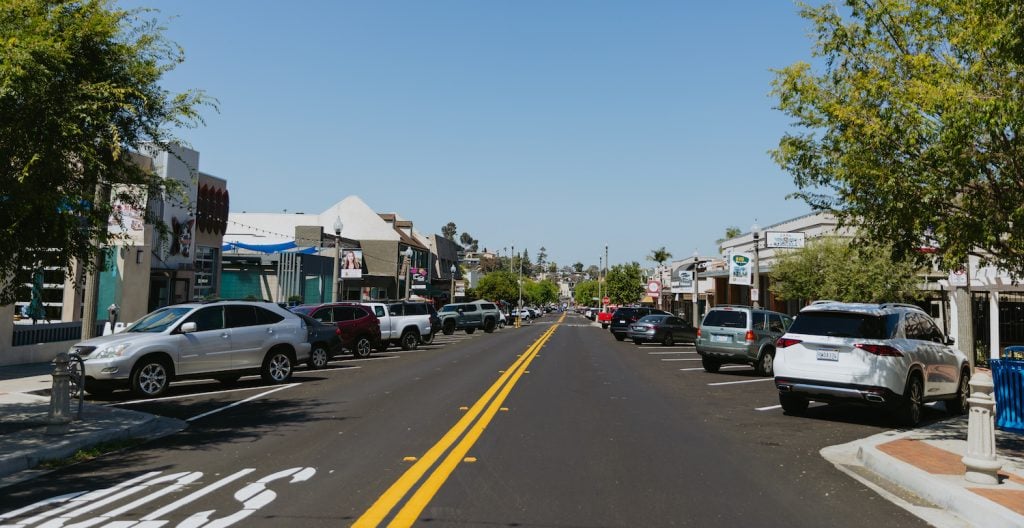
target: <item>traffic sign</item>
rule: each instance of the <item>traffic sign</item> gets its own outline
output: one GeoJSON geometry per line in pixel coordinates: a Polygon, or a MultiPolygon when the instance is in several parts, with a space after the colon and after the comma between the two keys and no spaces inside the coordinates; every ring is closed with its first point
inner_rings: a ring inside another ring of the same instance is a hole
{"type": "Polygon", "coordinates": [[[606,296],[602,298],[602,303],[606,305],[610,303],[610,297],[606,296]]]}

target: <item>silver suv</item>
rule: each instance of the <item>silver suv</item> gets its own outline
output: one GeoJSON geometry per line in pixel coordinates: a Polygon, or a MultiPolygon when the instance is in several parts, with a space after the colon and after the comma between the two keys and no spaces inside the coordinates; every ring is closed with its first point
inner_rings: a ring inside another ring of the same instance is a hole
{"type": "Polygon", "coordinates": [[[87,340],[74,345],[69,352],[84,358],[86,380],[85,391],[94,394],[105,394],[126,386],[139,396],[154,397],[164,393],[171,381],[182,378],[213,378],[229,384],[246,374],[259,373],[268,383],[282,383],[290,379],[294,366],[308,360],[310,349],[305,322],[295,314],[271,302],[214,301],[205,303],[186,303],[161,308],[141,318],[119,333],[87,340]]]}
{"type": "Polygon", "coordinates": [[[778,312],[746,306],[718,305],[707,312],[697,332],[696,349],[701,356],[704,369],[708,372],[718,372],[722,364],[746,364],[753,365],[757,374],[764,376],[772,376],[774,372],[775,341],[785,333],[794,320],[789,316],[778,312]]]}

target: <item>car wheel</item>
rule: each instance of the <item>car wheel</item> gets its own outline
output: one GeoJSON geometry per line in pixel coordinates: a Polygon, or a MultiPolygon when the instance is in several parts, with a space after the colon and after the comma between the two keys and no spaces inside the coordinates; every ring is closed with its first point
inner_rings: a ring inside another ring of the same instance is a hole
{"type": "Polygon", "coordinates": [[[623,341],[625,338],[625,334],[617,333],[613,333],[614,336],[616,340],[621,341],[623,341]]]}
{"type": "Polygon", "coordinates": [[[761,356],[761,357],[757,362],[755,366],[755,372],[757,375],[770,377],[774,375],[774,351],[770,350],[766,350],[761,356]]]}
{"type": "Polygon", "coordinates": [[[786,393],[779,393],[779,400],[785,414],[792,415],[801,415],[808,409],[809,401],[805,398],[796,394],[786,393]]]}
{"type": "Polygon", "coordinates": [[[354,357],[359,358],[365,358],[369,357],[372,351],[372,345],[369,339],[365,337],[362,337],[357,340],[354,347],[353,352],[354,357]]]}
{"type": "Polygon", "coordinates": [[[899,425],[907,427],[915,427],[920,423],[923,409],[923,385],[920,376],[915,373],[909,379],[902,398],[897,402],[895,417],[899,425]]]}
{"type": "Polygon", "coordinates": [[[261,376],[264,381],[268,383],[282,383],[291,378],[293,365],[292,360],[289,354],[285,352],[272,349],[265,358],[261,370],[261,376]]]}
{"type": "Polygon", "coordinates": [[[671,333],[668,333],[662,341],[661,345],[666,346],[673,346],[674,344],[674,339],[671,333]]]}
{"type": "Polygon", "coordinates": [[[310,353],[310,358],[308,362],[309,369],[321,369],[325,367],[329,360],[329,355],[325,346],[321,344],[315,344],[310,353]]]}
{"type": "Polygon", "coordinates": [[[435,333],[432,332],[425,336],[420,335],[420,343],[426,345],[430,345],[434,340],[435,333]]]}
{"type": "Polygon", "coordinates": [[[720,363],[712,359],[706,357],[702,357],[702,365],[705,371],[711,373],[717,373],[721,367],[720,363]]]}
{"type": "Polygon", "coordinates": [[[601,324],[602,329],[607,329],[609,325],[607,324],[602,323],[602,326],[601,324]]]}
{"type": "Polygon", "coordinates": [[[968,399],[970,395],[970,388],[969,384],[970,378],[970,370],[964,369],[961,373],[957,391],[954,398],[947,400],[945,404],[948,412],[953,415],[960,415],[964,414],[968,411],[969,405],[968,399]]]}
{"type": "Polygon", "coordinates": [[[449,320],[444,323],[442,331],[444,335],[453,335],[455,331],[455,325],[454,321],[449,320]]]}
{"type": "Polygon", "coordinates": [[[417,348],[419,342],[419,338],[416,333],[410,330],[408,330],[402,334],[400,344],[401,348],[406,351],[413,350],[417,348]]]}
{"type": "Polygon", "coordinates": [[[157,358],[145,358],[136,365],[131,374],[130,379],[130,389],[137,395],[143,397],[155,397],[160,395],[167,390],[170,380],[170,369],[167,365],[165,360],[157,358]]]}
{"type": "Polygon", "coordinates": [[[465,330],[466,334],[472,334],[474,333],[476,329],[474,328],[466,328],[465,330]]]}
{"type": "Polygon", "coordinates": [[[494,321],[492,319],[488,319],[484,322],[483,329],[485,333],[491,333],[494,331],[495,325],[494,321]]]}
{"type": "Polygon", "coordinates": [[[632,341],[637,345],[642,345],[644,342],[644,340],[642,339],[636,338],[632,341]]]}

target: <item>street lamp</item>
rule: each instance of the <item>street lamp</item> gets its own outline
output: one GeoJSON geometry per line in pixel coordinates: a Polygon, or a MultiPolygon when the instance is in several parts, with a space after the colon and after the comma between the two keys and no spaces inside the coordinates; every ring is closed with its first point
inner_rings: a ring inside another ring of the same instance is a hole
{"type": "Polygon", "coordinates": [[[343,224],[339,216],[337,215],[333,225],[335,234],[335,242],[334,271],[333,277],[334,279],[334,298],[335,302],[340,301],[343,290],[343,284],[340,275],[339,265],[341,246],[341,232],[343,228],[343,224]]]}
{"type": "Polygon", "coordinates": [[[406,261],[407,272],[406,277],[406,300],[410,300],[411,296],[412,268],[411,269],[413,252],[412,247],[408,247],[404,253],[406,261]]]}
{"type": "Polygon", "coordinates": [[[754,224],[751,227],[753,237],[754,251],[753,274],[753,286],[751,291],[752,297],[752,304],[754,308],[760,308],[760,304],[759,299],[760,295],[759,266],[759,251],[760,227],[755,220],[754,224]]]}
{"type": "Polygon", "coordinates": [[[451,291],[450,302],[454,302],[455,294],[455,280],[457,268],[453,263],[450,268],[451,275],[450,277],[451,287],[451,291]]]}
{"type": "Polygon", "coordinates": [[[699,274],[700,256],[699,252],[696,248],[693,254],[694,261],[693,282],[693,295],[692,304],[693,308],[692,315],[693,327],[698,328],[700,323],[699,314],[699,274]]]}

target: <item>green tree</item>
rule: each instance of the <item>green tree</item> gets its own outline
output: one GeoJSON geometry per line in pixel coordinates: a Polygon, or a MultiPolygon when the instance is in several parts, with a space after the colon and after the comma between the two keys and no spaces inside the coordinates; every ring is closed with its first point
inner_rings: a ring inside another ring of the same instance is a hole
{"type": "Polygon", "coordinates": [[[575,271],[577,273],[582,273],[584,270],[584,264],[580,262],[576,262],[572,267],[575,271]]]}
{"type": "MultiPolygon", "coordinates": [[[[108,0],[55,1],[49,0],[5,0],[0,6],[0,196],[0,277],[13,277],[20,269],[31,269],[44,260],[70,272],[74,260],[91,269],[96,257],[124,236],[109,231],[108,219],[123,222],[111,206],[110,193],[121,205],[147,212],[147,197],[168,193],[180,197],[180,188],[133,161],[133,154],[150,145],[170,151],[175,138],[170,130],[195,127],[203,122],[199,112],[203,106],[215,107],[215,102],[199,90],[172,94],[160,86],[161,77],[183,61],[183,51],[164,37],[162,28],[143,10],[124,10],[108,0]]],[[[13,303],[19,285],[0,280],[0,304],[13,303]]],[[[166,233],[166,226],[150,212],[145,219],[166,233]]]]}
{"type": "Polygon", "coordinates": [[[531,300],[533,304],[542,305],[553,303],[558,301],[560,291],[558,285],[550,280],[546,279],[535,283],[531,282],[531,300]]]}
{"type": "Polygon", "coordinates": [[[598,282],[593,280],[592,280],[578,282],[574,289],[574,299],[576,304],[584,306],[596,306],[599,302],[594,300],[598,294],[598,282]]]}
{"type": "Polygon", "coordinates": [[[559,269],[557,263],[551,261],[548,265],[547,271],[552,274],[557,273],[559,269]]]}
{"type": "Polygon", "coordinates": [[[610,269],[605,281],[606,293],[610,298],[611,303],[621,305],[635,303],[640,300],[645,291],[643,274],[638,262],[633,262],[629,264],[617,264],[610,269]]]}
{"type": "Polygon", "coordinates": [[[493,300],[500,300],[513,303],[518,300],[519,291],[518,282],[518,276],[506,271],[496,271],[483,276],[479,281],[475,291],[478,298],[493,300]]]}
{"type": "Polygon", "coordinates": [[[457,227],[455,223],[450,221],[446,225],[442,227],[442,236],[447,239],[453,241],[455,240],[455,236],[457,232],[457,227]]]}
{"type": "Polygon", "coordinates": [[[856,225],[859,237],[891,244],[897,256],[918,255],[922,245],[934,245],[943,269],[960,267],[970,253],[1019,275],[1024,275],[1024,162],[1024,129],[1024,39],[1024,22],[1019,3],[994,0],[845,0],[842,14],[833,3],[801,7],[801,15],[814,25],[813,53],[821,68],[800,62],[778,71],[772,85],[780,110],[793,119],[793,131],[784,135],[772,157],[792,175],[799,192],[793,193],[817,210],[833,212],[844,225],[856,225]]]}
{"type": "Polygon", "coordinates": [[[651,261],[656,262],[661,266],[665,263],[664,262],[672,258],[672,254],[663,246],[658,249],[652,251],[646,258],[651,261]]]}
{"type": "Polygon", "coordinates": [[[918,267],[913,261],[894,257],[891,248],[878,245],[855,246],[847,240],[836,238],[826,238],[812,241],[804,248],[782,254],[773,266],[771,290],[779,298],[785,300],[815,300],[826,299],[847,302],[896,302],[917,300],[921,295],[921,282],[917,275],[918,267]]]}
{"type": "Polygon", "coordinates": [[[728,240],[738,237],[742,232],[738,227],[734,226],[730,226],[726,228],[723,238],[716,239],[716,244],[718,244],[719,253],[722,253],[722,243],[728,240]]]}

